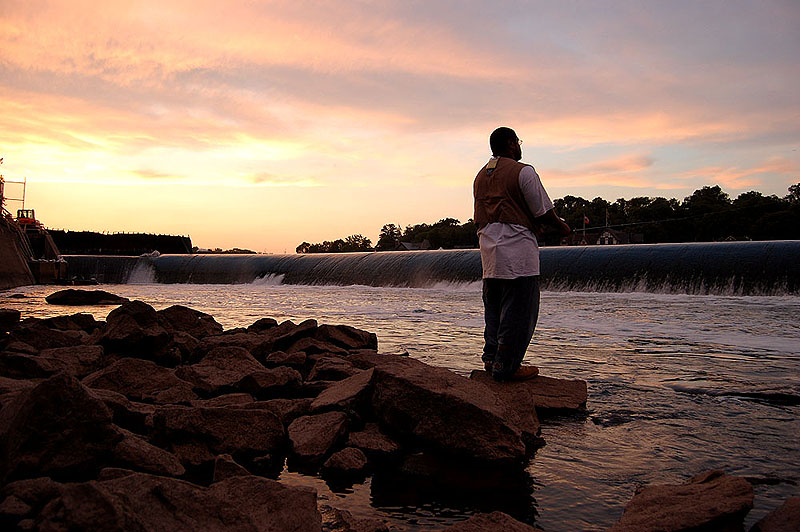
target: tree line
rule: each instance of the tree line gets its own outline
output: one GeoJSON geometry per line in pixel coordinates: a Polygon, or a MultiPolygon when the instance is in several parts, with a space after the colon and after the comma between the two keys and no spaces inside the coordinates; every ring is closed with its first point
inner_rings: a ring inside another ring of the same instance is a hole
{"type": "MultiPolygon", "coordinates": [[[[635,197],[628,200],[621,198],[611,202],[599,197],[590,200],[570,195],[554,200],[555,211],[576,231],[596,234],[606,228],[637,235],[642,243],[701,242],[728,240],[763,240],[800,239],[800,183],[789,187],[787,196],[766,195],[756,191],[745,192],[733,199],[717,185],[702,187],[681,201],[659,197],[635,197]]],[[[420,244],[427,240],[430,249],[474,248],[478,246],[476,227],[471,219],[465,223],[453,218],[445,218],[433,224],[408,225],[403,229],[397,224],[386,224],[381,228],[377,242],[373,249],[371,239],[359,234],[340,239],[314,244],[304,242],[296,248],[296,253],[313,253],[402,249],[401,242],[420,244]]],[[[559,235],[545,231],[539,238],[543,245],[559,245],[559,235]]]]}

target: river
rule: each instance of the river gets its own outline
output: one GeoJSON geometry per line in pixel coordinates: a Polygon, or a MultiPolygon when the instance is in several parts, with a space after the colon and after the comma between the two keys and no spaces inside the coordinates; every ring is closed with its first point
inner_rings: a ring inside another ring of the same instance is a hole
{"type": "MultiPolygon", "coordinates": [[[[433,490],[403,492],[375,479],[335,492],[318,479],[284,471],[283,482],[315,486],[323,498],[358,515],[385,518],[401,530],[428,530],[442,527],[476,511],[504,510],[550,531],[603,530],[615,522],[638,486],[653,483],[676,483],[714,467],[749,478],[755,483],[755,508],[748,516],[746,528],[800,490],[800,296],[744,296],[544,291],[538,328],[526,360],[539,366],[544,376],[586,379],[590,388],[586,414],[546,420],[542,430],[546,443],[526,466],[529,482],[521,496],[502,501],[479,493],[474,497],[433,490]]],[[[283,285],[280,277],[269,277],[245,285],[145,284],[104,285],[100,288],[162,308],[179,303],[211,314],[226,328],[245,326],[262,317],[297,320],[315,318],[321,323],[348,324],[377,333],[380,352],[406,352],[412,357],[465,375],[479,367],[482,338],[482,308],[479,283],[446,283],[427,288],[283,285]]],[[[45,317],[83,311],[103,320],[110,308],[56,308],[43,301],[54,287],[33,286],[0,292],[0,307],[20,309],[24,317],[45,317]]]]}

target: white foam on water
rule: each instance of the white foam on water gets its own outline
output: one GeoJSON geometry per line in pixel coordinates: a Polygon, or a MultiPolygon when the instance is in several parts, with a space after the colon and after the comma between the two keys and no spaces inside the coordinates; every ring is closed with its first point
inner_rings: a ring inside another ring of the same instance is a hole
{"type": "Polygon", "coordinates": [[[130,274],[128,280],[128,284],[155,284],[155,271],[151,263],[145,259],[141,259],[137,261],[136,265],[130,274]]]}
{"type": "Polygon", "coordinates": [[[284,274],[267,274],[262,277],[257,278],[250,284],[257,286],[277,286],[283,284],[284,274]]]}

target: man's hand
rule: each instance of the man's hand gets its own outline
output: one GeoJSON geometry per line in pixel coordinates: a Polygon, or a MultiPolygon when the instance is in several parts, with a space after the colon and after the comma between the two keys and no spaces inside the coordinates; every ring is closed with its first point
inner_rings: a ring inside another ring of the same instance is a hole
{"type": "Polygon", "coordinates": [[[535,219],[537,223],[550,225],[556,229],[560,236],[564,237],[572,233],[571,228],[566,224],[564,220],[557,215],[553,209],[551,209],[541,216],[535,219]]]}
{"type": "Polygon", "coordinates": [[[572,230],[569,225],[565,222],[565,220],[559,217],[558,219],[560,223],[557,229],[561,237],[565,237],[570,235],[572,232],[572,230]]]}

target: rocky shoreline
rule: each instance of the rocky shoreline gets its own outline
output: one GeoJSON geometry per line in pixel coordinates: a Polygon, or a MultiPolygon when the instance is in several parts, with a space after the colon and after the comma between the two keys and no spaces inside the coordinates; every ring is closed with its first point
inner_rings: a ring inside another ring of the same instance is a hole
{"type": "MultiPolygon", "coordinates": [[[[246,328],[224,330],[211,316],[179,305],[159,311],[140,301],[125,301],[101,323],[88,314],[21,320],[18,311],[0,311],[0,521],[5,529],[32,530],[348,530],[392,530],[386,522],[355,518],[346,511],[319,504],[315,490],[284,485],[275,480],[284,467],[321,477],[331,484],[355,483],[388,468],[404,472],[414,483],[450,475],[460,482],[476,481],[507,487],[541,445],[540,417],[584,409],[587,397],[586,382],[539,377],[525,382],[497,384],[482,371],[474,371],[470,378],[402,356],[378,354],[376,335],[348,326],[260,319],[246,328]]],[[[709,471],[679,486],[649,486],[636,495],[613,530],[737,530],[752,505],[753,490],[745,480],[709,471]]],[[[500,512],[475,515],[447,530],[536,530],[500,512]]],[[[108,295],[80,291],[71,296],[109,303],[108,295]]],[[[768,527],[783,515],[765,517],[754,530],[794,530],[768,527]]],[[[798,504],[791,499],[782,511],[796,518],[798,504]]]]}

